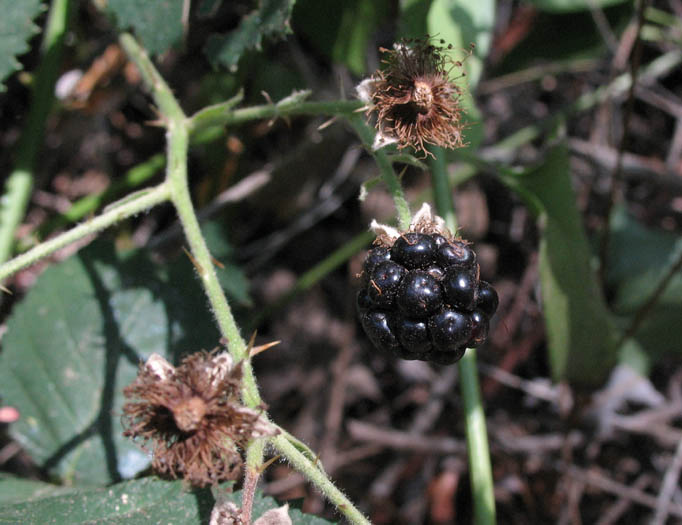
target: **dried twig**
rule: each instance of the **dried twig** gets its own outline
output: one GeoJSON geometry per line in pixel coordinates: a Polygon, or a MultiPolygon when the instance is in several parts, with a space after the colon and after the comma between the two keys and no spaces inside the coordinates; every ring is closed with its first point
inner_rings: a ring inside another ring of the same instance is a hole
{"type": "Polygon", "coordinates": [[[654,517],[652,521],[652,525],[664,525],[670,512],[670,507],[672,503],[672,497],[674,492],[678,485],[678,481],[682,467],[682,438],[678,444],[673,460],[670,464],[665,474],[661,488],[657,499],[656,510],[654,517]]]}

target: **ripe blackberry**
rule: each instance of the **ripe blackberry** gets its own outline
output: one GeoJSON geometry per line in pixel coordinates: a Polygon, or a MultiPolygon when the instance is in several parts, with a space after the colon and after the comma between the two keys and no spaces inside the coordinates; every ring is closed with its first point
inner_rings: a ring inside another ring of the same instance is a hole
{"type": "Polygon", "coordinates": [[[434,261],[437,246],[435,240],[429,235],[421,233],[408,232],[397,238],[391,249],[391,255],[392,259],[409,269],[423,268],[434,261]]]}
{"type": "Polygon", "coordinates": [[[484,313],[480,310],[475,310],[471,315],[472,328],[470,338],[467,344],[468,347],[474,348],[480,346],[487,338],[489,326],[489,322],[484,313]]]}
{"type": "Polygon", "coordinates": [[[476,304],[477,308],[482,311],[485,316],[489,318],[496,312],[499,302],[497,293],[491,285],[485,281],[481,281],[479,285],[476,304]]]}
{"type": "Polygon", "coordinates": [[[373,305],[380,307],[386,307],[390,308],[393,304],[394,298],[402,279],[407,272],[405,268],[391,261],[385,261],[376,265],[370,276],[369,284],[367,290],[369,298],[373,305]]]}
{"type": "Polygon", "coordinates": [[[479,280],[479,269],[474,252],[466,242],[453,236],[444,226],[441,218],[432,216],[427,204],[415,216],[409,231],[401,233],[389,227],[373,223],[378,245],[369,252],[363,264],[362,288],[357,295],[357,306],[363,328],[375,347],[405,359],[417,359],[443,364],[451,364],[461,359],[467,347],[477,347],[484,343],[488,334],[490,319],[498,307],[498,296],[490,284],[479,280]]]}
{"type": "Polygon", "coordinates": [[[397,354],[401,352],[401,346],[389,325],[389,314],[382,311],[366,311],[361,317],[361,323],[365,332],[375,346],[381,350],[397,354]]]}
{"type": "Polygon", "coordinates": [[[439,309],[442,304],[443,295],[441,286],[436,278],[429,274],[421,270],[414,270],[407,273],[400,285],[396,299],[397,306],[405,316],[416,319],[422,319],[439,309]]]}
{"type": "Polygon", "coordinates": [[[475,303],[475,298],[478,285],[478,280],[476,274],[471,270],[461,270],[459,267],[455,266],[447,269],[443,282],[446,296],[450,305],[468,311],[472,310],[475,303]]]}

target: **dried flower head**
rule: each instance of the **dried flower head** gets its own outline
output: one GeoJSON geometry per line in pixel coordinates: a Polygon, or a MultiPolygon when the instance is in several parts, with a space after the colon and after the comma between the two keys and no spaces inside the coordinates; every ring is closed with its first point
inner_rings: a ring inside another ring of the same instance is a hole
{"type": "Polygon", "coordinates": [[[160,474],[174,478],[183,477],[192,485],[203,486],[239,476],[242,462],[238,447],[242,447],[251,439],[275,434],[276,430],[259,411],[244,407],[239,400],[242,372],[241,364],[234,365],[229,354],[200,352],[186,357],[178,368],[174,367],[158,354],[153,354],[140,369],[134,382],[124,389],[124,396],[132,400],[123,406],[124,435],[142,441],[144,447],[149,443],[153,457],[152,467],[160,474]]]}
{"type": "Polygon", "coordinates": [[[395,45],[392,50],[380,48],[384,55],[385,68],[377,72],[369,79],[362,82],[357,89],[358,97],[367,102],[367,114],[376,113],[378,130],[375,148],[396,142],[398,149],[411,146],[425,155],[430,155],[426,148],[427,144],[454,149],[465,145],[463,141],[460,100],[463,90],[449,79],[452,67],[462,67],[462,63],[453,60],[447,53],[453,46],[442,47],[444,41],[440,39],[440,45],[434,45],[433,40],[428,38],[404,41],[395,45]]]}

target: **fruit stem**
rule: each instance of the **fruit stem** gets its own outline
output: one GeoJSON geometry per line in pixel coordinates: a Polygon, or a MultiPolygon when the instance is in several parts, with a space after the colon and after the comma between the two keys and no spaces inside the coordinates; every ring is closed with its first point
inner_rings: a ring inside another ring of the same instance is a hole
{"type": "Polygon", "coordinates": [[[412,220],[409,205],[402,189],[400,180],[393,169],[391,161],[385,152],[381,149],[375,150],[372,146],[375,130],[367,125],[363,116],[355,114],[347,118],[368,151],[374,158],[379,168],[382,178],[393,198],[395,204],[400,231],[404,231],[408,229],[412,220]]]}
{"type": "MultiPolygon", "coordinates": [[[[477,375],[476,350],[470,347],[459,362],[460,386],[465,412],[465,423],[467,439],[467,445],[471,484],[474,502],[474,517],[476,525],[491,525],[496,523],[496,517],[493,480],[485,418],[477,375]]],[[[432,148],[433,157],[430,162],[437,211],[444,219],[448,228],[454,233],[457,227],[456,215],[447,174],[447,167],[443,151],[439,148],[432,148]]]]}
{"type": "Polygon", "coordinates": [[[438,213],[445,221],[448,228],[455,235],[458,226],[454,207],[452,194],[448,178],[447,163],[443,149],[438,147],[432,147],[430,152],[434,155],[428,158],[432,173],[432,182],[434,199],[438,213]]]}

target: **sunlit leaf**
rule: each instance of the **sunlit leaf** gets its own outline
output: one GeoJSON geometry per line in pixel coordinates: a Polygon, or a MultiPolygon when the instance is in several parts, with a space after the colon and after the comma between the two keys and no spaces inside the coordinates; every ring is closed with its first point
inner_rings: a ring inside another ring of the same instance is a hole
{"type": "Polygon", "coordinates": [[[172,358],[182,352],[209,349],[217,345],[219,338],[189,262],[180,271],[172,269],[170,278],[140,253],[121,261],[108,244],[98,243],[78,255],[47,269],[9,317],[0,360],[0,395],[5,403],[19,409],[21,419],[10,426],[10,433],[40,465],[53,475],[73,483],[107,483],[132,476],[147,465],[148,457],[121,434],[122,388],[134,379],[140,360],[155,352],[172,358]]]}

